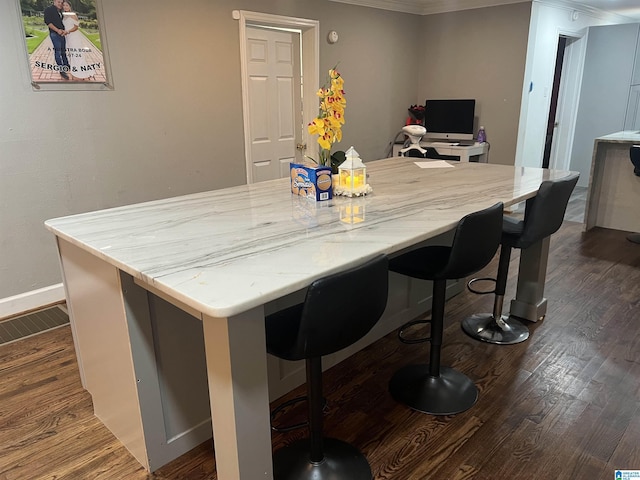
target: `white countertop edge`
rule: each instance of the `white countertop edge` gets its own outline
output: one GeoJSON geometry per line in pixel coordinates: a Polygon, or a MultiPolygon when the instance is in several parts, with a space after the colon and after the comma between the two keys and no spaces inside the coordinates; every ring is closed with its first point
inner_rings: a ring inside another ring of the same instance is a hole
{"type": "MultiPolygon", "coordinates": [[[[231,306],[221,306],[214,308],[178,291],[159,280],[138,271],[108,255],[104,251],[96,249],[68,235],[45,222],[45,227],[57,237],[82,250],[88,252],[129,275],[143,285],[147,285],[208,316],[218,318],[226,318],[242,313],[291,293],[291,287],[279,289],[263,295],[258,299],[241,303],[235,303],[231,306]]],[[[359,264],[379,254],[391,255],[448,232],[455,228],[457,222],[445,227],[419,235],[399,245],[394,245],[393,251],[389,245],[377,251],[369,252],[347,264],[341,264],[313,276],[304,277],[293,283],[295,290],[301,290],[307,287],[313,281],[359,264]]],[[[504,206],[509,206],[520,202],[516,201],[504,206]]],[[[521,201],[527,200],[524,197],[521,201]]]]}
{"type": "Polygon", "coordinates": [[[630,142],[636,142],[640,143],[640,131],[621,131],[610,134],[598,137],[595,140],[598,142],[625,143],[630,142]]]}

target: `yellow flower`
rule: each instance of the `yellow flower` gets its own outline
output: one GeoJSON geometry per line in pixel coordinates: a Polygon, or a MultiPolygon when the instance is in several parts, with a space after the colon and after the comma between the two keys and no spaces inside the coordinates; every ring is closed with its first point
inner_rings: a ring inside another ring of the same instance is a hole
{"type": "Polygon", "coordinates": [[[330,135],[326,134],[318,137],[318,142],[321,148],[323,148],[329,150],[331,147],[331,139],[330,135]]]}
{"type": "Polygon", "coordinates": [[[340,121],[340,118],[337,117],[335,112],[331,117],[327,117],[327,123],[330,130],[334,131],[341,130],[341,126],[343,122],[340,121]]]}
{"type": "Polygon", "coordinates": [[[308,129],[309,133],[313,135],[313,134],[324,135],[324,122],[321,118],[316,118],[313,122],[309,124],[308,129]]]}
{"type": "MultiPolygon", "coordinates": [[[[345,122],[344,114],[346,106],[346,101],[344,89],[344,81],[339,72],[333,67],[329,72],[328,82],[321,88],[316,93],[320,100],[318,116],[308,125],[308,132],[313,135],[318,135],[318,143],[322,150],[330,150],[333,143],[341,141],[342,137],[342,133],[341,129],[345,122]]],[[[326,161],[327,155],[320,155],[326,161]]]]}

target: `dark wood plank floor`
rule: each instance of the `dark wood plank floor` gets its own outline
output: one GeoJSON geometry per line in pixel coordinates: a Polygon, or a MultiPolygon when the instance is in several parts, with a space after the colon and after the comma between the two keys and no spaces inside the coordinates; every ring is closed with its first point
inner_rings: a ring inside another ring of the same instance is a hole
{"type": "MultiPolygon", "coordinates": [[[[491,309],[492,296],[477,296],[466,292],[448,301],[443,363],[464,371],[480,388],[479,402],[471,409],[455,416],[437,417],[416,413],[393,401],[386,390],[391,373],[406,363],[427,361],[428,346],[399,344],[393,333],[325,373],[325,391],[329,404],[325,433],[354,443],[368,456],[377,480],[439,479],[542,479],[593,480],[614,478],[614,469],[640,469],[640,246],[626,241],[624,232],[596,229],[584,234],[580,224],[567,222],[552,239],[546,294],[550,303],[546,319],[531,326],[532,336],[527,342],[513,346],[488,345],[471,339],[461,332],[458,321],[467,314],[491,309]]],[[[90,396],[81,389],[69,326],[0,347],[0,479],[216,479],[212,442],[202,445],[149,476],[100,422],[93,417],[90,396]]],[[[273,435],[274,448],[301,436],[301,432],[273,435]]],[[[514,252],[510,275],[516,275],[518,254],[514,252]]],[[[511,277],[507,298],[512,296],[516,285],[511,277]]],[[[495,262],[481,273],[495,273],[495,262]]]]}

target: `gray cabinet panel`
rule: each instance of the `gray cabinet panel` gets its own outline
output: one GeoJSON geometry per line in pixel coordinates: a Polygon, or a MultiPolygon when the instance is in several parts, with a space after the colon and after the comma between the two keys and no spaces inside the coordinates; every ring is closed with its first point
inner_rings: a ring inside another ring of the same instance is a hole
{"type": "Polygon", "coordinates": [[[636,131],[640,130],[640,85],[633,85],[630,90],[629,99],[627,107],[624,130],[636,131]]]}
{"type": "Polygon", "coordinates": [[[631,85],[636,85],[640,84],[640,34],[636,43],[635,55],[634,68],[632,76],[631,85]]]}

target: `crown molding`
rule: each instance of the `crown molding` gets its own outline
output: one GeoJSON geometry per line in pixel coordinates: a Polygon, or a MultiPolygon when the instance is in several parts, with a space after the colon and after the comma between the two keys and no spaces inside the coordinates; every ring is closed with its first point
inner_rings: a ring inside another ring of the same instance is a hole
{"type": "Polygon", "coordinates": [[[532,0],[459,0],[455,1],[447,0],[431,0],[427,1],[423,0],[329,0],[335,2],[356,5],[387,10],[420,15],[426,15],[489,7],[526,2],[531,3],[532,0]]]}
{"type": "Polygon", "coordinates": [[[624,14],[624,9],[608,11],[584,4],[581,0],[458,0],[454,1],[450,0],[328,0],[334,2],[362,6],[418,15],[427,15],[474,9],[520,3],[538,3],[561,8],[565,8],[598,18],[607,18],[618,23],[637,22],[640,14],[628,16],[624,14]]]}
{"type": "Polygon", "coordinates": [[[588,5],[586,5],[578,0],[533,0],[533,2],[543,5],[547,5],[556,8],[562,8],[568,11],[573,11],[590,16],[594,18],[602,19],[606,19],[616,24],[639,22],[637,18],[626,16],[618,12],[611,11],[607,11],[588,5]]]}
{"type": "Polygon", "coordinates": [[[329,0],[329,1],[367,7],[375,8],[392,11],[421,15],[423,8],[421,0],[416,1],[408,0],[329,0]]]}

